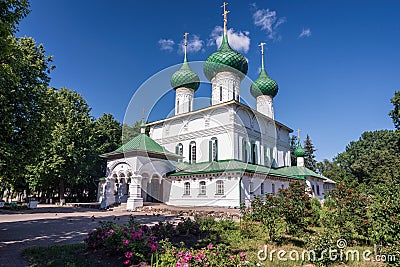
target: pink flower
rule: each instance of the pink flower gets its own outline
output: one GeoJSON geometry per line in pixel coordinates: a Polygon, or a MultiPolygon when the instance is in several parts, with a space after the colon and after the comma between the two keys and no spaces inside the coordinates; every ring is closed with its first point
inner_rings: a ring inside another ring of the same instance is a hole
{"type": "Polygon", "coordinates": [[[133,253],[129,251],[125,253],[125,257],[128,259],[130,259],[133,255],[133,253]]]}
{"type": "Polygon", "coordinates": [[[128,239],[125,239],[123,242],[124,247],[125,246],[128,246],[130,242],[128,239]]]}
{"type": "Polygon", "coordinates": [[[245,252],[241,252],[240,254],[242,262],[243,261],[247,260],[246,259],[245,256],[246,258],[246,253],[245,252]]]}
{"type": "Polygon", "coordinates": [[[212,248],[213,250],[214,246],[211,242],[208,246],[207,244],[207,249],[211,250],[212,248]]]}
{"type": "Polygon", "coordinates": [[[125,261],[124,260],[124,265],[129,265],[130,264],[130,260],[129,259],[125,261]]]}

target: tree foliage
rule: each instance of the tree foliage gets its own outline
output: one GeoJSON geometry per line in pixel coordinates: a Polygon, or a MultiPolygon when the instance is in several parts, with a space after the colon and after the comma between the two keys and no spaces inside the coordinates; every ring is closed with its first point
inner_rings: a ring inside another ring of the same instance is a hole
{"type": "Polygon", "coordinates": [[[311,216],[312,212],[310,203],[311,199],[310,192],[306,192],[306,186],[304,182],[294,181],[295,182],[290,182],[289,187],[279,190],[278,195],[281,201],[281,208],[282,216],[284,216],[287,228],[287,233],[296,235],[302,233],[307,227],[307,218],[311,216]]]}
{"type": "Polygon", "coordinates": [[[315,171],[317,167],[317,165],[316,167],[317,161],[316,162],[315,157],[314,153],[316,150],[308,134],[307,134],[306,138],[304,142],[304,149],[306,153],[305,152],[304,161],[304,165],[309,169],[315,171]]]}
{"type": "Polygon", "coordinates": [[[400,91],[396,91],[393,98],[391,99],[391,103],[394,105],[393,110],[390,111],[389,116],[391,117],[395,127],[398,130],[400,130],[400,91]]]}
{"type": "Polygon", "coordinates": [[[18,38],[13,36],[21,19],[29,13],[27,1],[19,0],[6,0],[0,2],[0,95],[0,179],[9,188],[16,190],[26,189],[25,174],[27,165],[31,164],[39,152],[43,144],[43,136],[47,130],[43,115],[46,108],[46,90],[50,80],[49,75],[51,68],[51,57],[47,56],[42,45],[37,45],[34,39],[26,37],[18,38]]]}
{"type": "Polygon", "coordinates": [[[291,162],[291,166],[296,166],[297,164],[297,159],[295,155],[294,154],[295,149],[296,151],[297,145],[297,137],[294,135],[293,134],[290,138],[290,148],[291,162]]]}

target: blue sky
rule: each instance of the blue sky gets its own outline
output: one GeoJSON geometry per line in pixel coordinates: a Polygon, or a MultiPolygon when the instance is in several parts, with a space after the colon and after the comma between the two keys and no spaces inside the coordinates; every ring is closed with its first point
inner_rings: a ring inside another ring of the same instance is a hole
{"type": "MultiPolygon", "coordinates": [[[[331,158],[343,150],[350,141],[357,140],[363,131],[394,128],[387,114],[392,107],[390,100],[396,90],[400,90],[400,36],[399,1],[356,0],[248,1],[229,1],[228,25],[231,45],[245,55],[249,62],[249,79],[257,79],[260,63],[260,54],[258,44],[262,41],[266,42],[266,68],[270,76],[279,83],[279,91],[274,100],[275,118],[293,129],[301,128],[303,141],[307,132],[317,148],[317,159],[331,158]]],[[[97,117],[104,113],[111,113],[122,122],[129,103],[136,90],[143,89],[143,99],[165,91],[165,93],[155,110],[150,111],[149,120],[155,120],[167,116],[173,107],[174,92],[170,90],[168,80],[170,75],[177,67],[168,68],[182,62],[182,53],[179,47],[184,31],[189,32],[189,61],[203,61],[217,49],[216,42],[222,23],[222,1],[169,1],[41,0],[31,2],[32,12],[22,21],[18,36],[26,35],[34,37],[38,43],[43,43],[48,55],[53,55],[56,68],[52,73],[51,86],[58,88],[65,86],[82,94],[92,108],[93,116],[97,117]],[[143,82],[161,71],[162,77],[157,85],[148,82],[146,87],[143,82]]],[[[255,102],[249,94],[249,82],[241,85],[241,94],[250,105],[255,107],[255,102]]],[[[143,104],[134,100],[132,119],[140,119],[143,104]]],[[[204,83],[196,93],[196,97],[207,97],[210,93],[209,84],[204,83]]],[[[192,67],[201,73],[201,68],[192,67]]]]}

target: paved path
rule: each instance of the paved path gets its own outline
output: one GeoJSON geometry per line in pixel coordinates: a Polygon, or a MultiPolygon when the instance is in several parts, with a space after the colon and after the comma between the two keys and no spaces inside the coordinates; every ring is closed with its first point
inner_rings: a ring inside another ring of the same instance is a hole
{"type": "Polygon", "coordinates": [[[102,211],[91,209],[68,207],[60,207],[49,205],[41,205],[36,209],[15,212],[0,210],[0,266],[28,266],[21,256],[21,252],[26,248],[30,247],[74,243],[82,242],[86,236],[88,231],[95,229],[99,225],[99,221],[114,220],[119,223],[124,223],[128,222],[130,213],[134,216],[137,221],[149,224],[165,220],[171,220],[175,218],[174,216],[160,216],[146,215],[143,213],[132,213],[125,211],[118,210],[110,211],[102,211]],[[94,220],[91,219],[94,215],[94,220]]]}

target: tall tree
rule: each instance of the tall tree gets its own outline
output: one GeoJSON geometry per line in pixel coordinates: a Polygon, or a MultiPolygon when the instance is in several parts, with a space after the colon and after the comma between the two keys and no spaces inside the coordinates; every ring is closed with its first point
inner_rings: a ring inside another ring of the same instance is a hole
{"type": "Polygon", "coordinates": [[[40,181],[35,181],[42,185],[50,186],[49,190],[57,188],[59,192],[60,202],[64,202],[66,188],[70,189],[78,184],[86,184],[91,181],[88,175],[88,166],[90,166],[92,146],[92,129],[93,125],[89,106],[79,93],[63,88],[59,90],[49,89],[48,93],[53,102],[52,108],[52,112],[47,114],[47,120],[51,122],[52,126],[50,133],[50,138],[42,152],[42,156],[40,162],[31,168],[33,172],[40,181]]]}
{"type": "Polygon", "coordinates": [[[347,173],[349,178],[351,178],[361,184],[364,184],[372,190],[375,185],[385,183],[400,181],[400,135],[399,131],[383,130],[368,132],[364,132],[358,141],[349,142],[351,143],[346,146],[346,150],[338,155],[334,160],[343,171],[347,173]]]}
{"type": "Polygon", "coordinates": [[[106,161],[98,156],[113,151],[120,147],[122,143],[122,128],[121,123],[116,120],[111,114],[104,114],[94,122],[93,135],[93,149],[92,153],[93,159],[93,164],[91,170],[91,176],[98,178],[104,176],[106,172],[106,161]]]}
{"type": "Polygon", "coordinates": [[[392,119],[395,127],[397,130],[400,130],[400,91],[396,91],[394,96],[391,100],[391,104],[392,103],[394,107],[393,110],[390,111],[389,115],[392,119]]]}
{"type": "Polygon", "coordinates": [[[296,166],[297,164],[297,159],[295,155],[294,154],[295,149],[296,151],[297,145],[297,140],[298,140],[296,136],[294,135],[293,134],[290,138],[290,144],[291,166],[296,166]]]}
{"type": "Polygon", "coordinates": [[[43,136],[46,132],[46,124],[42,117],[45,109],[46,89],[50,80],[49,76],[51,57],[46,56],[43,46],[35,43],[34,39],[26,37],[20,38],[14,37],[19,21],[29,13],[28,6],[28,1],[20,0],[1,0],[0,5],[0,100],[0,181],[15,190],[21,190],[26,188],[25,178],[26,174],[25,167],[31,163],[37,156],[43,144],[43,136]]]}
{"type": "Polygon", "coordinates": [[[311,170],[316,171],[316,162],[314,153],[316,150],[308,134],[307,134],[306,138],[304,142],[304,149],[306,153],[305,152],[304,161],[305,167],[306,167],[311,170]]]}

